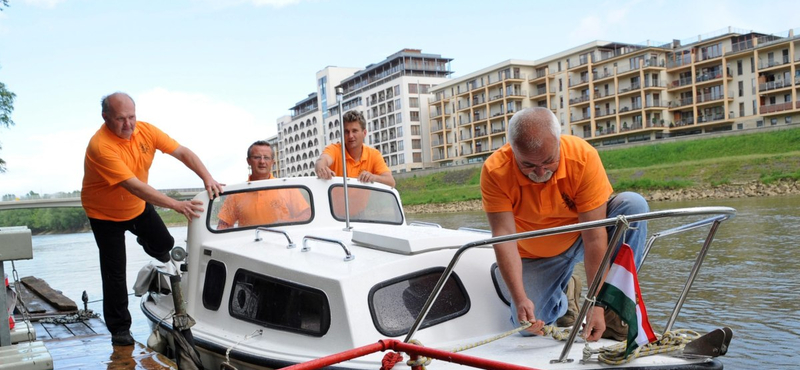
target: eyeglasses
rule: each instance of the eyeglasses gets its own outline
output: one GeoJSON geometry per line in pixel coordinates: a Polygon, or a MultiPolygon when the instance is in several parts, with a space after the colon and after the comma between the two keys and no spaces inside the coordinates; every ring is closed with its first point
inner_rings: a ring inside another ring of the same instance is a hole
{"type": "Polygon", "coordinates": [[[249,158],[252,160],[256,161],[260,160],[271,161],[272,159],[272,157],[268,156],[250,156],[249,158]]]}

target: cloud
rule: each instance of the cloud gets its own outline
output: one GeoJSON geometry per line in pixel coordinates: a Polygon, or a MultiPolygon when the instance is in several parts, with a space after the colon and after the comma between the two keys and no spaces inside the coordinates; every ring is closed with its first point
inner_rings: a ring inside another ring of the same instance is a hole
{"type": "Polygon", "coordinates": [[[55,8],[58,4],[65,2],[67,0],[23,0],[24,4],[29,5],[37,7],[49,9],[55,8]]]}
{"type": "MultiPolygon", "coordinates": [[[[274,123],[257,123],[253,114],[229,102],[201,94],[171,91],[160,87],[134,96],[137,106],[137,119],[151,123],[197,154],[217,181],[225,183],[234,183],[246,180],[248,173],[247,164],[245,160],[247,149],[252,142],[267,138],[270,124],[274,127],[274,123]]],[[[169,188],[203,187],[201,180],[181,163],[170,156],[157,156],[151,169],[149,183],[158,189],[169,188]]]]}
{"type": "Polygon", "coordinates": [[[294,5],[299,3],[304,0],[248,0],[251,4],[258,6],[269,6],[277,8],[286,7],[284,6],[294,5]]]}

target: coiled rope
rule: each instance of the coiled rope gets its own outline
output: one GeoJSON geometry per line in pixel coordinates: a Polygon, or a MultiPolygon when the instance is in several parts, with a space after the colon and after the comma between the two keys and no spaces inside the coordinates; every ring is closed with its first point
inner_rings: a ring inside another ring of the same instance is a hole
{"type": "Polygon", "coordinates": [[[627,343],[624,341],[611,346],[602,347],[595,349],[590,348],[587,343],[583,350],[583,361],[588,360],[592,355],[597,354],[598,361],[612,365],[619,365],[627,363],[631,361],[635,358],[670,352],[682,350],[690,342],[700,337],[700,334],[695,331],[688,329],[679,329],[666,332],[662,335],[657,334],[657,340],[637,348],[625,359],[625,351],[627,343]]]}

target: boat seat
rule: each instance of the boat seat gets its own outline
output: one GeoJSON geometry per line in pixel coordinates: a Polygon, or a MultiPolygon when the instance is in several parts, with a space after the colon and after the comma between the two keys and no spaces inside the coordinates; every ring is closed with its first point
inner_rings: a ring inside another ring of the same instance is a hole
{"type": "Polygon", "coordinates": [[[352,241],[367,247],[400,254],[411,255],[440,249],[457,248],[468,243],[488,238],[490,235],[474,232],[425,226],[407,225],[402,226],[376,225],[364,225],[352,230],[352,241]]]}

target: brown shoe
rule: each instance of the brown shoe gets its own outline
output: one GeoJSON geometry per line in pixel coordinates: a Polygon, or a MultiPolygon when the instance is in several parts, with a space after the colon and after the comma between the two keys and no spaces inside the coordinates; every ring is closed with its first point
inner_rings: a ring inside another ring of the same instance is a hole
{"type": "Polygon", "coordinates": [[[575,324],[579,311],[578,303],[580,299],[582,289],[580,281],[573,275],[568,283],[565,293],[568,300],[568,309],[564,316],[557,319],[556,324],[559,327],[571,327],[575,324]]]}
{"type": "Polygon", "coordinates": [[[612,339],[618,341],[624,341],[627,339],[628,329],[628,325],[622,321],[620,317],[612,310],[606,307],[604,314],[605,321],[606,325],[606,329],[602,335],[602,338],[612,339]]]}

